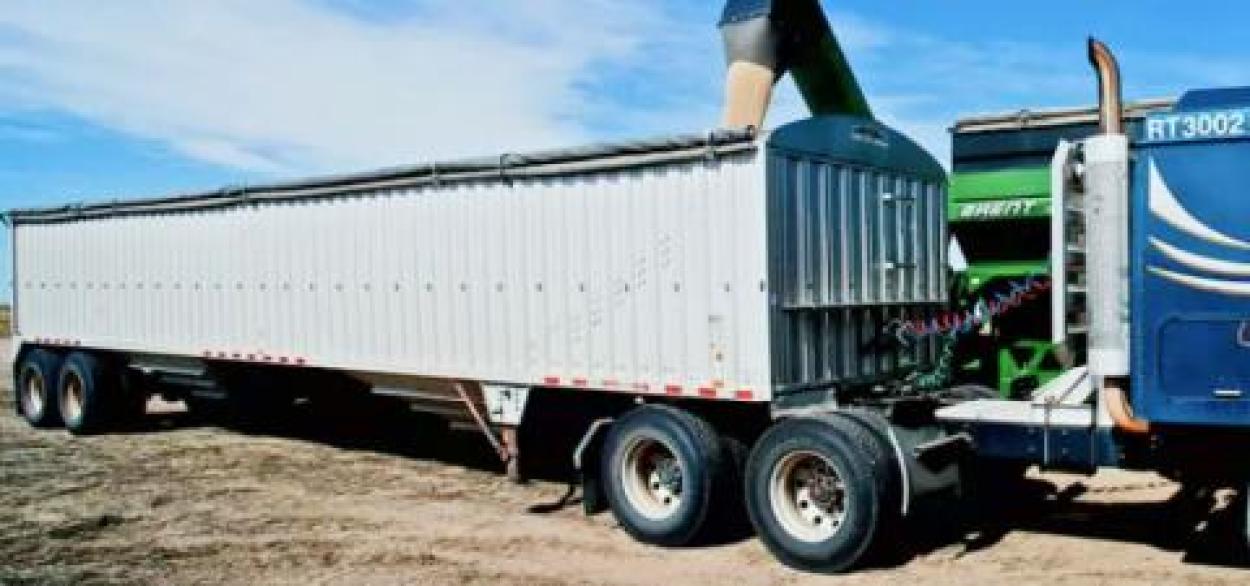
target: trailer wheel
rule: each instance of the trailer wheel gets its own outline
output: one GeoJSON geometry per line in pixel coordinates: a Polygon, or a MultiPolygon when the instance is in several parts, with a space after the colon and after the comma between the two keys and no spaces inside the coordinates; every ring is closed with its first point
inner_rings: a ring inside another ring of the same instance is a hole
{"type": "Polygon", "coordinates": [[[115,422],[115,416],[119,391],[117,381],[103,361],[89,353],[73,352],[66,359],[60,371],[58,387],[58,399],[61,415],[67,430],[76,435],[99,433],[115,422]]]}
{"type": "Polygon", "coordinates": [[[713,511],[735,490],[731,466],[720,438],[708,423],[690,413],[668,406],[644,406],[631,411],[613,425],[604,443],[601,476],[609,505],[618,521],[634,538],[647,543],[669,546],[688,545],[699,537],[713,511]]]}
{"type": "Polygon", "coordinates": [[[57,354],[41,349],[33,349],[27,353],[18,370],[16,383],[17,395],[17,407],[19,412],[30,425],[37,428],[52,428],[62,424],[57,399],[57,382],[62,360],[57,354]]]}
{"type": "Polygon", "coordinates": [[[795,419],[781,422],[765,433],[752,452],[747,467],[747,505],[753,525],[768,549],[784,563],[798,570],[826,573],[843,573],[863,560],[873,544],[886,516],[877,465],[863,449],[864,443],[853,438],[866,432],[853,421],[837,417],[818,419],[795,419]]]}

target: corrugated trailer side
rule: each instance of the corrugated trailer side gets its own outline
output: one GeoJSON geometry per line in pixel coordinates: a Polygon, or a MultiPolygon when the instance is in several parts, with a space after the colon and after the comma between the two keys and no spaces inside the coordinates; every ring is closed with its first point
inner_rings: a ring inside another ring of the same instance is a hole
{"type": "Polygon", "coordinates": [[[16,220],[15,234],[18,329],[22,338],[119,351],[538,386],[571,386],[768,401],[770,394],[764,169],[759,147],[746,135],[676,139],[652,144],[500,161],[469,172],[432,168],[407,181],[377,182],[368,177],[330,182],[305,197],[261,190],[214,199],[74,209],[16,220]]]}

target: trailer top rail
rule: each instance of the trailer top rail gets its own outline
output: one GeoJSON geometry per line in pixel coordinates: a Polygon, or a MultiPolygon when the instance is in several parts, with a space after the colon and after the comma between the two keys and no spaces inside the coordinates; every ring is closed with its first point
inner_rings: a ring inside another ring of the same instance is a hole
{"type": "Polygon", "coordinates": [[[259,185],[239,185],[208,191],[149,198],[124,199],[48,207],[11,210],[3,215],[3,221],[12,224],[51,223],[149,213],[175,212],[236,206],[263,201],[301,200],[381,189],[396,189],[448,184],[494,177],[509,179],[574,174],[716,157],[753,148],[757,133],[753,128],[729,130],[714,130],[704,134],[687,134],[626,142],[598,144],[575,148],[521,153],[505,153],[495,156],[436,162],[259,185]]]}

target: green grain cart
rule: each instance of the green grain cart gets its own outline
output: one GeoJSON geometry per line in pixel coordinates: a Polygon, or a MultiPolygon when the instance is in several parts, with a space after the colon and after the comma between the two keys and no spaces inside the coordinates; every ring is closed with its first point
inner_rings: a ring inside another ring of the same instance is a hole
{"type": "MultiPolygon", "coordinates": [[[[1031,277],[1049,274],[1051,254],[1051,158],[1060,140],[1077,141],[1097,132],[1097,110],[1092,108],[1022,111],[1014,113],[971,117],[959,120],[953,128],[952,175],[949,204],[950,229],[967,266],[954,281],[955,295],[969,312],[977,312],[978,301],[1000,299],[1029,284],[1031,277]]],[[[953,357],[943,378],[952,377],[958,382],[989,387],[1005,398],[1019,398],[1062,373],[1070,364],[1083,362],[1081,347],[1063,348],[1052,343],[1050,299],[1054,292],[1046,290],[982,323],[953,340],[953,357]]],[[[1151,100],[1128,105],[1125,117],[1130,138],[1138,135],[1143,117],[1151,113],[1172,107],[1172,100],[1151,100]]],[[[1068,293],[1079,295],[1079,287],[1068,293]]]]}

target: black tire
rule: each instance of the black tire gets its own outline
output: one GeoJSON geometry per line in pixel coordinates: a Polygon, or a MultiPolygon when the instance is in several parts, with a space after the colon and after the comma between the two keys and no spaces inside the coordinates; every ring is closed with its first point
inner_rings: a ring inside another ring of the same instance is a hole
{"type": "Polygon", "coordinates": [[[620,524],[637,540],[655,545],[680,546],[692,544],[702,537],[712,513],[732,504],[727,502],[738,489],[733,473],[732,456],[725,453],[725,445],[710,424],[687,412],[668,406],[644,406],[632,410],[614,424],[606,437],[601,459],[601,476],[609,505],[620,524]],[[645,479],[640,477],[648,467],[656,470],[645,479]]]}
{"type": "Polygon", "coordinates": [[[66,358],[60,372],[57,397],[62,419],[67,430],[76,435],[88,435],[106,431],[116,423],[121,397],[119,379],[106,363],[90,353],[75,351],[66,358]]]}
{"type": "Polygon", "coordinates": [[[747,508],[756,531],[769,550],[787,566],[806,571],[832,574],[848,571],[864,560],[880,533],[886,513],[885,495],[881,494],[881,463],[873,461],[875,455],[864,447],[876,443],[859,424],[842,417],[828,417],[792,419],[776,424],[761,438],[752,452],[747,467],[747,508]],[[799,490],[795,483],[804,466],[815,466],[833,474],[832,481],[842,483],[841,499],[816,493],[832,486],[826,482],[823,488],[799,490]],[[814,508],[816,499],[842,502],[842,511],[814,508]],[[833,524],[831,517],[841,514],[841,521],[833,524]],[[813,518],[805,520],[796,520],[804,514],[813,518]],[[795,490],[795,498],[789,498],[791,489],[795,490]],[[774,503],[775,492],[781,500],[774,503]],[[774,492],[774,479],[778,487],[774,492]]]}
{"type": "Polygon", "coordinates": [[[880,414],[868,410],[851,408],[825,416],[825,418],[844,418],[851,424],[858,427],[859,431],[845,430],[854,442],[863,449],[874,469],[878,482],[878,493],[882,495],[882,531],[889,531],[897,528],[902,519],[904,492],[904,479],[893,443],[890,438],[890,423],[880,414]]]}
{"type": "Polygon", "coordinates": [[[62,423],[57,397],[58,378],[62,362],[61,355],[39,348],[28,351],[21,363],[15,377],[16,408],[21,416],[32,426],[38,428],[50,428],[59,427],[62,423]]]}
{"type": "Polygon", "coordinates": [[[744,481],[746,464],[750,451],[747,445],[741,439],[721,434],[720,440],[724,469],[722,475],[724,481],[719,483],[709,523],[704,532],[704,536],[711,536],[713,531],[729,539],[750,537],[752,528],[745,506],[744,481]]]}

